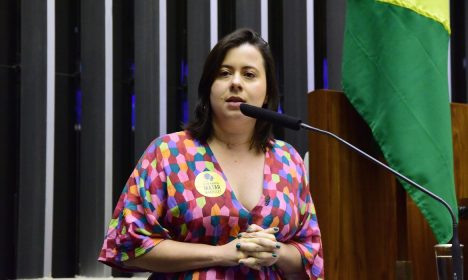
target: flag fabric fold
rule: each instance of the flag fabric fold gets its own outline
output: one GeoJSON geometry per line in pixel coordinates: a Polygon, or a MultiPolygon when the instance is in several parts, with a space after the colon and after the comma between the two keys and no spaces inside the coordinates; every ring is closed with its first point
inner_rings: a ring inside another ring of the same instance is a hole
{"type": "MultiPolygon", "coordinates": [[[[430,5],[424,5],[424,1],[418,0],[347,0],[347,9],[342,71],[343,87],[346,96],[368,124],[387,161],[390,166],[442,198],[452,207],[454,213],[458,213],[457,208],[453,170],[453,155],[450,108],[448,89],[448,62],[449,30],[448,0],[430,0],[430,5]]],[[[452,237],[452,220],[448,210],[438,202],[403,181],[403,186],[426,218],[438,242],[447,243],[452,237]]]]}

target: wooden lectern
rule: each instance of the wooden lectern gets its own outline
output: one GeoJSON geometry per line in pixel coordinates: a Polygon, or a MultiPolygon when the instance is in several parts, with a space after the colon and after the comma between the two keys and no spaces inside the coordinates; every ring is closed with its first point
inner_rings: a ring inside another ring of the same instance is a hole
{"type": "MultiPolygon", "coordinates": [[[[315,204],[322,234],[325,259],[325,277],[330,280],[353,279],[436,279],[435,259],[433,246],[437,243],[425,219],[397,181],[394,175],[330,137],[315,133],[309,133],[309,144],[310,187],[315,204]]],[[[308,94],[309,118],[308,123],[318,128],[327,130],[337,135],[373,156],[384,161],[379,148],[374,141],[369,128],[341,92],[326,90],[319,90],[308,94]]],[[[452,104],[452,118],[457,196],[460,199],[468,196],[468,104],[452,104]]],[[[462,244],[468,244],[468,222],[460,220],[460,239],[462,244]]],[[[468,268],[465,263],[465,275],[468,268]]]]}

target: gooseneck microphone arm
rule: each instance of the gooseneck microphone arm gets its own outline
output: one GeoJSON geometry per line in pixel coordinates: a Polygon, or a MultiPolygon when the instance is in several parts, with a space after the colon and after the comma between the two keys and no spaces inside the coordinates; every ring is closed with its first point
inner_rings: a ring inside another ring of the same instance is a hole
{"type": "Polygon", "coordinates": [[[449,204],[440,197],[387,165],[361,150],[345,140],[330,132],[305,124],[299,119],[272,111],[243,103],[240,107],[241,112],[245,115],[253,118],[275,123],[282,125],[291,129],[298,130],[301,128],[329,136],[335,139],[341,143],[347,146],[356,152],[377,164],[411,185],[420,191],[426,194],[443,205],[449,212],[452,218],[453,230],[452,245],[453,267],[454,268],[453,275],[453,280],[461,280],[462,274],[461,252],[458,234],[458,224],[455,213],[449,204]]]}
{"type": "Polygon", "coordinates": [[[434,199],[438,201],[446,207],[452,216],[452,220],[456,222],[455,216],[452,209],[448,203],[438,196],[432,192],[421,186],[417,183],[385,164],[363,151],[353,145],[345,140],[332,133],[328,131],[322,130],[303,123],[301,123],[300,126],[305,129],[327,135],[334,138],[360,154],[365,157],[384,168],[403,180],[417,188],[419,190],[425,193],[430,196],[434,199]]]}

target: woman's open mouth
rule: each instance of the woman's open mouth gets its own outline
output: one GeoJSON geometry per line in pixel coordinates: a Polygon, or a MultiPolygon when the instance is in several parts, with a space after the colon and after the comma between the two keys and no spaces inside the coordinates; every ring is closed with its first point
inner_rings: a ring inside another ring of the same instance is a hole
{"type": "Polygon", "coordinates": [[[240,104],[245,103],[245,99],[244,101],[242,98],[235,96],[231,96],[225,100],[228,104],[228,106],[234,108],[238,109],[240,106],[240,104]]]}

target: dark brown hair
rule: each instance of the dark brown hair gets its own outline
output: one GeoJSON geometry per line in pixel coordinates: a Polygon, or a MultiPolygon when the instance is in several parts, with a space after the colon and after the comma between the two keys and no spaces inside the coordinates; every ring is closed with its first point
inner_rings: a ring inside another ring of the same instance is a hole
{"type": "MultiPolygon", "coordinates": [[[[275,70],[274,60],[267,42],[265,42],[254,30],[243,28],[235,31],[229,34],[220,40],[210,52],[205,62],[198,89],[198,102],[195,109],[195,118],[185,128],[193,137],[202,143],[206,143],[212,132],[212,111],[210,101],[211,87],[218,74],[221,65],[227,53],[231,49],[247,43],[257,48],[263,57],[267,87],[266,97],[267,103],[261,107],[276,111],[278,106],[279,98],[279,93],[275,70]]],[[[255,148],[259,151],[265,151],[267,147],[271,147],[272,131],[272,124],[261,120],[257,120],[255,126],[251,143],[251,148],[255,148]]]]}

